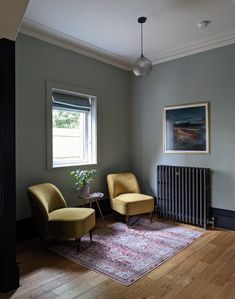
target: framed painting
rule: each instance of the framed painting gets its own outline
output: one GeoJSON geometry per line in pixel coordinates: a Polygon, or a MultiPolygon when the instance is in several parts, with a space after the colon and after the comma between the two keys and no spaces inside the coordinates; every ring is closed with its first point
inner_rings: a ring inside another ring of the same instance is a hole
{"type": "Polygon", "coordinates": [[[181,105],[165,107],[163,109],[163,149],[164,153],[209,153],[209,131],[208,102],[203,103],[185,104],[181,105]]]}

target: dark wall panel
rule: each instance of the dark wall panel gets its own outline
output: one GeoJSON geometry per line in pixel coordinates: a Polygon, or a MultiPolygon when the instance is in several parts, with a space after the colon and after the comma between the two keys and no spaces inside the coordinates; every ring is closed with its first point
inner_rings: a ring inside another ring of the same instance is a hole
{"type": "Polygon", "coordinates": [[[5,292],[13,289],[19,287],[19,271],[16,262],[16,250],[15,246],[16,242],[15,231],[16,216],[15,187],[15,43],[5,39],[0,39],[0,291],[5,292]]]}

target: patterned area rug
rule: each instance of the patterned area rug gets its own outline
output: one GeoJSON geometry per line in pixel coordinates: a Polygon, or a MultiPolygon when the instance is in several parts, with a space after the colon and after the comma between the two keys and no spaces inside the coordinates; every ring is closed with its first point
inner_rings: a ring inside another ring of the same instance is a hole
{"type": "Polygon", "coordinates": [[[91,246],[87,235],[82,238],[80,251],[76,252],[75,241],[67,241],[58,244],[50,248],[52,251],[94,270],[104,274],[127,286],[128,286],[147,273],[161,264],[193,242],[204,233],[184,228],[180,226],[175,226],[159,222],[150,223],[149,219],[141,218],[137,218],[129,228],[123,223],[115,223],[106,228],[100,228],[93,231],[93,241],[91,246]]]}

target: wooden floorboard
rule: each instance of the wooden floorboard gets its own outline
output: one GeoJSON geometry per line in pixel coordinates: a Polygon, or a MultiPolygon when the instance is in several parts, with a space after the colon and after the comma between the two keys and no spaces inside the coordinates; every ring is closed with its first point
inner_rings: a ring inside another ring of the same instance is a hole
{"type": "MultiPolygon", "coordinates": [[[[46,299],[56,298],[60,299],[79,298],[83,299],[92,298],[108,298],[112,299],[133,298],[139,298],[143,299],[150,298],[174,298],[181,299],[200,298],[211,299],[209,298],[224,299],[235,298],[235,232],[216,229],[207,231],[202,237],[157,268],[147,274],[129,287],[127,287],[101,274],[95,272],[71,261],[63,257],[47,251],[41,250],[38,239],[19,244],[17,251],[17,262],[19,263],[21,276],[20,282],[20,286],[16,291],[5,294],[0,294],[0,298],[4,299],[11,298],[15,299],[20,298],[25,299],[29,298],[46,299]]],[[[107,223],[111,224],[117,220],[116,216],[111,216],[106,219],[107,223]]],[[[202,229],[191,226],[187,226],[195,230],[202,230],[202,229]]],[[[177,225],[186,226],[182,224],[177,225]]],[[[98,224],[99,227],[102,223],[98,224]]]]}

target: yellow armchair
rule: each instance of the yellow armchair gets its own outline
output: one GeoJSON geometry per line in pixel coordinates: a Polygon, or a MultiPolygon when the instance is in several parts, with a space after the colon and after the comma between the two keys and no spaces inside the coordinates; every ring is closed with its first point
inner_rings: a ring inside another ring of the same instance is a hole
{"type": "Polygon", "coordinates": [[[107,174],[107,181],[109,193],[111,208],[121,214],[126,216],[126,222],[128,226],[129,216],[142,214],[146,213],[150,213],[151,222],[152,220],[152,214],[154,210],[154,197],[147,195],[141,193],[139,185],[137,179],[133,173],[125,172],[126,173],[107,174]]]}
{"type": "Polygon", "coordinates": [[[94,209],[88,208],[68,208],[63,196],[57,187],[49,183],[45,183],[28,187],[28,194],[32,213],[36,228],[42,242],[43,244],[46,237],[59,237],[67,239],[74,238],[77,244],[77,250],[79,250],[80,240],[82,236],[89,232],[90,234],[90,241],[92,241],[92,229],[95,225],[95,213],[94,209]]]}

